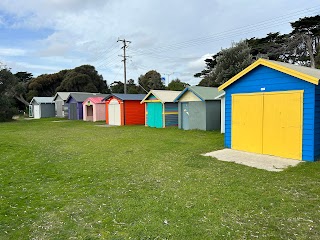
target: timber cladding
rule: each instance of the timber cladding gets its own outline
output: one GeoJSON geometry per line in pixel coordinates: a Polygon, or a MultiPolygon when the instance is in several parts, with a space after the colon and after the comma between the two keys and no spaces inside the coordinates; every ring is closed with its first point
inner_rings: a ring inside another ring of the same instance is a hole
{"type": "Polygon", "coordinates": [[[106,123],[112,125],[145,125],[145,104],[140,104],[140,100],[141,101],[145,95],[143,94],[111,94],[108,98],[104,99],[106,107],[106,123]]]}
{"type": "Polygon", "coordinates": [[[229,148],[307,161],[316,161],[320,156],[320,87],[314,79],[320,79],[320,70],[285,63],[267,60],[262,59],[257,61],[231,79],[218,89],[225,89],[225,146],[229,148]]]}

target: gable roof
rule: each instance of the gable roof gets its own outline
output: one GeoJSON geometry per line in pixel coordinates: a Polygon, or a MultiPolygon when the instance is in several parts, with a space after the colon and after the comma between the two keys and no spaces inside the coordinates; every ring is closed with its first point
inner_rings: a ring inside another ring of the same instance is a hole
{"type": "Polygon", "coordinates": [[[216,97],[220,95],[223,92],[219,92],[218,88],[212,87],[193,86],[187,86],[174,100],[174,102],[176,102],[188,91],[189,91],[196,95],[202,101],[213,100],[217,100],[216,97]]]}
{"type": "Polygon", "coordinates": [[[141,102],[142,103],[147,100],[147,99],[151,94],[153,95],[159,100],[163,103],[170,102],[174,102],[175,98],[182,92],[180,91],[162,90],[150,90],[148,94],[145,96],[141,102]]]}
{"type": "Polygon", "coordinates": [[[55,101],[58,96],[60,96],[63,101],[66,101],[71,92],[57,92],[54,96],[53,102],[54,101],[55,101]]]}
{"type": "Polygon", "coordinates": [[[261,65],[271,68],[275,70],[279,71],[308,82],[318,85],[320,77],[320,70],[311,68],[287,63],[270,60],[263,59],[259,59],[239,73],[223,84],[217,89],[222,90],[224,89],[233,83],[252,70],[261,65]]]}
{"type": "Polygon", "coordinates": [[[83,103],[89,101],[95,104],[104,104],[103,99],[104,101],[104,96],[93,96],[95,97],[91,97],[87,98],[84,102],[83,100],[83,103]]]}
{"type": "Polygon", "coordinates": [[[225,91],[219,91],[222,92],[221,94],[214,98],[216,99],[220,99],[220,100],[225,97],[225,91]]]}
{"type": "Polygon", "coordinates": [[[102,94],[98,93],[94,93],[78,92],[71,92],[68,97],[66,101],[67,103],[70,99],[71,98],[75,99],[75,101],[80,102],[81,102],[85,101],[88,97],[95,96],[99,96],[102,94]]]}
{"type": "Polygon", "coordinates": [[[113,93],[111,94],[105,98],[103,99],[106,100],[112,97],[113,96],[123,101],[128,100],[136,100],[140,101],[147,95],[145,94],[127,94],[117,93],[113,93]]]}
{"type": "Polygon", "coordinates": [[[53,99],[55,98],[52,97],[33,97],[31,101],[30,102],[31,105],[34,101],[35,102],[39,104],[43,104],[42,103],[46,104],[49,103],[53,103],[53,99]]]}

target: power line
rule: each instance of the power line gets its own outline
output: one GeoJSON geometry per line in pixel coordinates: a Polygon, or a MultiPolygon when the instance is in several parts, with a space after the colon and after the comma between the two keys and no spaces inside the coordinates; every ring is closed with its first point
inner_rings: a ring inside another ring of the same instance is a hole
{"type": "Polygon", "coordinates": [[[110,84],[112,84],[115,80],[119,74],[123,67],[122,66],[118,69],[120,70],[115,74],[115,76],[110,84]]]}
{"type": "MultiPolygon", "coordinates": [[[[140,55],[150,54],[154,54],[160,52],[179,49],[200,44],[202,43],[220,40],[230,37],[234,36],[234,34],[240,35],[257,30],[260,30],[267,27],[279,26],[281,24],[287,24],[289,20],[293,17],[297,18],[297,14],[304,14],[311,11],[318,11],[320,8],[320,6],[313,7],[294,12],[275,18],[263,21],[256,24],[247,25],[236,29],[232,29],[225,31],[221,32],[217,34],[197,38],[189,40],[182,42],[175,43],[164,46],[157,47],[144,50],[134,50],[135,52],[140,53],[140,55]]],[[[160,58],[162,57],[164,56],[160,56],[160,58]]]]}

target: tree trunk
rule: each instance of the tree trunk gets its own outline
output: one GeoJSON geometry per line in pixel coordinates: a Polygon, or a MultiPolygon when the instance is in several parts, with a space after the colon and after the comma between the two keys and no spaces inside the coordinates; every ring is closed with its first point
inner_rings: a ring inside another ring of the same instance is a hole
{"type": "Polygon", "coordinates": [[[305,35],[304,37],[308,53],[309,53],[311,65],[311,68],[315,68],[315,61],[313,48],[312,39],[310,35],[305,35]]]}
{"type": "Polygon", "coordinates": [[[14,96],[17,100],[21,102],[27,106],[29,106],[29,102],[26,101],[22,95],[21,93],[20,95],[16,95],[14,96]]]}

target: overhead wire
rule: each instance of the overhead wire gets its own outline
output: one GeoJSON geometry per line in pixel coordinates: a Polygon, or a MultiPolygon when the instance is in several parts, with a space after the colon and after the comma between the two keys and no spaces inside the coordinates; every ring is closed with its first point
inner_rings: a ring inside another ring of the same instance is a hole
{"type": "Polygon", "coordinates": [[[267,20],[258,23],[245,26],[236,29],[232,29],[215,34],[203,37],[193,39],[182,42],[175,43],[163,46],[151,48],[143,50],[139,49],[133,50],[141,55],[150,54],[154,54],[165,51],[174,50],[204,43],[213,41],[222,40],[228,37],[237,36],[240,34],[248,33],[268,27],[278,26],[282,24],[288,24],[289,18],[293,17],[297,18],[297,14],[300,13],[300,14],[312,11],[317,11],[320,9],[320,5],[315,7],[309,8],[284,15],[280,16],[280,17],[267,20]]]}

